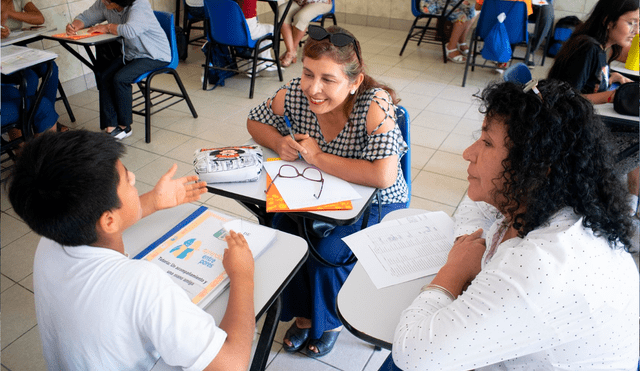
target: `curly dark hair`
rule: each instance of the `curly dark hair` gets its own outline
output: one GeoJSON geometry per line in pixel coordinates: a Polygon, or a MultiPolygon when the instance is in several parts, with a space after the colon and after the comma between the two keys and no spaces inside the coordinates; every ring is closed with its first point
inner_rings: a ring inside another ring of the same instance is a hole
{"type": "Polygon", "coordinates": [[[498,208],[506,215],[513,215],[513,225],[521,237],[545,223],[557,212],[563,208],[570,207],[583,218],[583,225],[593,230],[596,235],[605,237],[613,248],[620,241],[628,252],[634,232],[630,210],[627,200],[627,190],[621,179],[614,173],[613,151],[608,140],[608,131],[595,113],[592,104],[567,83],[554,80],[541,80],[538,85],[542,98],[532,92],[524,92],[522,85],[509,82],[491,83],[478,97],[482,102],[481,112],[487,115],[486,123],[497,122],[506,124],[508,156],[503,162],[504,171],[502,175],[505,185],[502,190],[494,191],[495,200],[502,200],[498,208]]]}

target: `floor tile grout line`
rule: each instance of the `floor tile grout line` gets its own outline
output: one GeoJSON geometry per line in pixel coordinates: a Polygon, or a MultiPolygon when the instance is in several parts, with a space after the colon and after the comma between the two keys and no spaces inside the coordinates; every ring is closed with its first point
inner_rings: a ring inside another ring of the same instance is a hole
{"type": "Polygon", "coordinates": [[[38,326],[37,324],[30,328],[7,345],[3,347],[2,347],[0,351],[4,351],[10,346],[21,338],[29,332],[38,326]]]}

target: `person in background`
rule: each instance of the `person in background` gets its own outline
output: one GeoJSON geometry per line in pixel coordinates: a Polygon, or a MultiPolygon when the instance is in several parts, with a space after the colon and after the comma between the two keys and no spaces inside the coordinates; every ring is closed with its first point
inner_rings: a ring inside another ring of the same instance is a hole
{"type": "MultiPolygon", "coordinates": [[[[312,24],[309,28],[309,37],[304,46],[302,77],[294,79],[259,106],[250,111],[247,124],[248,131],[257,143],[273,150],[285,161],[294,161],[300,156],[310,165],[322,171],[350,182],[378,188],[380,197],[373,201],[368,224],[373,224],[389,212],[406,206],[409,191],[400,166],[400,158],[409,149],[396,122],[395,105],[398,101],[393,89],[377,82],[366,73],[359,44],[355,37],[345,29],[335,26],[326,29],[312,24]],[[296,139],[292,138],[284,117],[289,119],[296,139]]],[[[310,257],[283,292],[282,322],[296,319],[284,336],[284,348],[288,353],[302,350],[310,357],[320,357],[329,353],[335,344],[342,326],[336,311],[336,296],[355,263],[349,263],[352,252],[341,238],[362,229],[363,216],[354,225],[339,226],[322,233],[306,223],[310,241],[323,259],[334,266],[327,265],[310,257]]],[[[298,223],[282,212],[274,216],[273,227],[291,233],[298,234],[298,223]]]]}
{"type": "Polygon", "coordinates": [[[96,81],[99,91],[100,113],[100,128],[117,139],[124,139],[132,134],[131,124],[133,120],[132,107],[132,83],[143,73],[167,66],[171,59],[171,49],[166,35],[155,16],[148,0],[97,0],[91,7],[76,17],[66,28],[67,35],[74,35],[83,28],[89,27],[89,32],[95,31],[122,36],[122,45],[113,43],[119,47],[106,46],[101,50],[96,49],[97,59],[96,81]],[[108,24],[100,24],[106,20],[108,24]]]}
{"type": "Polygon", "coordinates": [[[253,296],[254,280],[254,259],[243,235],[232,232],[225,238],[228,245],[223,258],[223,265],[230,279],[229,299],[226,312],[219,323],[190,300],[185,292],[159,267],[145,260],[129,259],[122,233],[140,219],[156,211],[195,201],[206,191],[206,184],[193,176],[172,179],[178,169],[175,164],[157,183],[151,191],[139,196],[135,184],[135,175],[126,169],[120,159],[126,148],[114,138],[103,134],[76,129],[65,133],[41,135],[24,146],[9,180],[8,196],[14,210],[41,238],[34,256],[33,281],[36,314],[44,357],[49,370],[150,370],[161,357],[166,364],[188,370],[248,370],[255,323],[253,296]]]}
{"type": "MultiPolygon", "coordinates": [[[[451,36],[446,46],[446,56],[448,61],[461,64],[466,62],[466,58],[469,49],[466,43],[467,35],[471,26],[475,13],[475,7],[471,2],[464,0],[451,14],[447,19],[453,23],[453,28],[451,32],[451,36]]],[[[449,12],[451,7],[455,5],[450,3],[448,8],[444,10],[445,0],[421,0],[420,8],[424,14],[440,14],[445,11],[449,12]]]]}
{"type": "Polygon", "coordinates": [[[617,58],[624,47],[629,47],[633,38],[638,32],[639,12],[638,0],[600,0],[595,6],[587,20],[575,29],[570,38],[565,42],[555,58],[555,62],[549,72],[547,77],[568,82],[594,104],[612,102],[616,90],[609,90],[612,84],[617,83],[622,84],[632,81],[616,72],[610,72],[609,63],[617,58]]]}
{"type": "MultiPolygon", "coordinates": [[[[312,19],[318,16],[329,12],[332,8],[332,0],[295,0],[291,5],[291,7],[283,23],[281,30],[282,37],[287,51],[280,56],[281,67],[287,67],[297,62],[297,52],[298,46],[302,39],[306,34],[307,28],[312,19]]],[[[287,4],[286,2],[279,6],[279,14],[283,14],[287,4]]]]}
{"type": "MultiPolygon", "coordinates": [[[[1,24],[2,26],[0,36],[3,39],[9,37],[12,31],[18,31],[22,29],[24,23],[36,26],[44,24],[45,18],[36,6],[31,1],[25,0],[1,0],[1,24]]],[[[56,121],[58,117],[53,106],[56,102],[59,77],[58,65],[52,61],[52,72],[47,84],[43,87],[44,91],[44,96],[49,103],[42,103],[46,106],[42,112],[50,112],[43,115],[48,117],[45,121],[49,123],[51,111],[55,114],[56,121]]],[[[39,64],[29,69],[21,71],[24,75],[27,86],[27,96],[34,96],[39,84],[40,79],[44,77],[47,71],[46,64],[39,64]]],[[[16,74],[3,76],[2,84],[16,85],[20,83],[21,78],[16,74]]],[[[69,127],[54,121],[57,131],[67,131],[69,127]]],[[[14,92],[8,86],[3,88],[6,92],[10,94],[10,99],[14,99],[14,92]]],[[[11,137],[16,137],[20,135],[19,133],[12,133],[11,137]]],[[[39,127],[35,130],[40,130],[43,128],[39,127]]],[[[51,126],[46,127],[48,130],[51,126]]]]}
{"type": "Polygon", "coordinates": [[[632,224],[623,183],[614,172],[606,129],[589,102],[567,83],[554,80],[543,80],[537,85],[538,93],[511,82],[491,83],[480,95],[485,115],[480,138],[463,152],[463,157],[468,163],[468,194],[455,212],[454,244],[443,267],[402,314],[394,336],[392,355],[380,370],[565,370],[569,369],[602,370],[635,370],[638,365],[639,276],[637,267],[629,251],[632,239],[639,238],[632,224]]]}
{"type": "MultiPolygon", "coordinates": [[[[246,20],[250,33],[251,39],[257,39],[269,33],[274,33],[274,28],[272,24],[259,23],[257,15],[257,0],[238,0],[246,20]]],[[[265,63],[258,67],[257,72],[263,71],[268,72],[272,72],[277,71],[277,66],[272,63],[265,63]]],[[[266,50],[259,54],[258,58],[271,59],[271,50],[266,50]]],[[[266,41],[261,43],[260,47],[264,46],[265,42],[267,45],[271,42],[266,41]]]]}
{"type": "MultiPolygon", "coordinates": [[[[639,4],[637,0],[599,0],[586,21],[575,30],[556,55],[554,63],[547,77],[568,82],[594,104],[611,103],[617,91],[611,88],[613,83],[624,84],[632,81],[619,73],[610,71],[609,63],[619,57],[623,48],[630,46],[634,36],[638,33],[639,21],[639,4]]],[[[629,192],[637,199],[640,183],[640,172],[638,166],[638,157],[636,152],[635,156],[631,156],[621,162],[618,166],[623,174],[627,174],[629,192]]],[[[633,140],[637,144],[637,137],[629,138],[620,134],[617,139],[619,148],[627,148],[633,140]]]]}

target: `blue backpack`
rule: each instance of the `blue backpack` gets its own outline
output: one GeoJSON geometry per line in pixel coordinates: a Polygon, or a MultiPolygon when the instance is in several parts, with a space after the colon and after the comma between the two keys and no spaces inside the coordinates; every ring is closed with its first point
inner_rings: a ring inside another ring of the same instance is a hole
{"type": "Polygon", "coordinates": [[[551,57],[555,57],[564,43],[566,41],[567,41],[577,26],[583,23],[580,19],[575,16],[568,16],[562,18],[556,23],[554,31],[551,38],[549,47],[548,49],[547,56],[551,57]]]}
{"type": "MultiPolygon", "coordinates": [[[[235,61],[228,47],[215,43],[208,42],[203,45],[202,50],[205,54],[208,52],[209,48],[212,48],[212,57],[210,62],[211,66],[220,67],[237,68],[235,61]]],[[[209,83],[212,87],[208,90],[212,90],[219,86],[225,86],[225,79],[231,77],[237,73],[232,71],[217,70],[210,67],[209,74],[209,83]]]]}

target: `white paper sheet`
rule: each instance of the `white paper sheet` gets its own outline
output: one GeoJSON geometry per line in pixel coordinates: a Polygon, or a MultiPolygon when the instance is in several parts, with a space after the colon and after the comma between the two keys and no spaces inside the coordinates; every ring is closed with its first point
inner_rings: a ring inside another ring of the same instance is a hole
{"type": "MultiPolygon", "coordinates": [[[[334,176],[321,172],[325,183],[319,199],[315,199],[314,195],[320,192],[321,183],[308,180],[302,177],[290,178],[284,178],[278,177],[275,181],[275,185],[283,198],[290,210],[317,206],[337,202],[358,199],[362,196],[347,182],[334,176]]],[[[294,166],[301,174],[305,168],[311,166],[307,163],[299,160],[292,162],[280,160],[276,161],[268,161],[264,162],[264,166],[272,180],[275,178],[281,166],[287,164],[294,166]]]]}
{"type": "Polygon", "coordinates": [[[47,51],[19,46],[14,45],[11,45],[0,48],[0,71],[4,74],[10,74],[14,72],[37,64],[46,61],[57,58],[57,54],[47,51]]]}
{"type": "Polygon", "coordinates": [[[378,289],[405,282],[436,273],[446,262],[448,253],[453,245],[453,221],[445,212],[431,212],[383,222],[367,228],[342,239],[355,254],[372,281],[378,289]]]}

